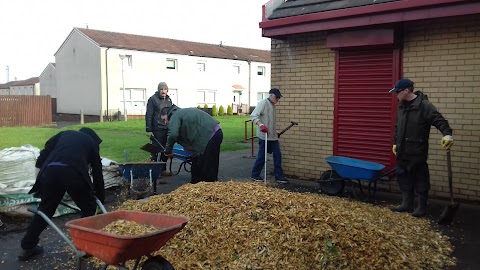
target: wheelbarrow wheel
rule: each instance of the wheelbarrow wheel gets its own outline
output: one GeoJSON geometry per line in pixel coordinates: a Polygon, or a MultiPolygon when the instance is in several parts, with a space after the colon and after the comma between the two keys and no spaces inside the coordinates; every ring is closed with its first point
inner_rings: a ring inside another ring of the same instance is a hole
{"type": "Polygon", "coordinates": [[[319,181],[318,179],[319,186],[322,192],[328,195],[334,196],[340,194],[343,190],[345,185],[345,181],[333,170],[327,170],[321,175],[319,181]]]}
{"type": "Polygon", "coordinates": [[[175,269],[171,263],[167,260],[161,256],[155,256],[150,258],[145,261],[142,267],[142,270],[175,270],[175,269]]]}

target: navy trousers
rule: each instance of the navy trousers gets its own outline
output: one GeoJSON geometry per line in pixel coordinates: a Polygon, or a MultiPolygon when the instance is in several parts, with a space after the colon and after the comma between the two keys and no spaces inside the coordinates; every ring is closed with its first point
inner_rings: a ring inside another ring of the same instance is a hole
{"type": "Polygon", "coordinates": [[[203,154],[192,157],[191,174],[191,183],[195,184],[201,181],[212,182],[218,181],[219,161],[220,151],[220,147],[223,140],[223,133],[220,128],[212,137],[209,141],[205,150],[203,154]]]}
{"type": "MultiPolygon", "coordinates": [[[[82,217],[90,216],[94,215],[97,207],[93,189],[78,172],[67,166],[47,166],[37,181],[41,181],[39,194],[40,194],[41,201],[37,210],[41,211],[50,218],[52,218],[66,191],[75,203],[82,211],[82,217]]],[[[38,215],[34,215],[28,227],[25,235],[21,241],[21,247],[24,249],[32,249],[38,244],[40,235],[48,225],[43,218],[38,215]]]]}

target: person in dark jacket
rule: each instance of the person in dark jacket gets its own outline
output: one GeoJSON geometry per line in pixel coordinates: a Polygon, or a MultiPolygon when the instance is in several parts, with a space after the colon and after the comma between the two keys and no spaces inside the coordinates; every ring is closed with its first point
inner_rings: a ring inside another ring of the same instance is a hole
{"type": "MultiPolygon", "coordinates": [[[[146,132],[151,132],[155,138],[152,142],[153,145],[158,145],[158,143],[162,144],[162,148],[165,146],[167,137],[168,127],[161,119],[161,110],[166,107],[170,107],[173,105],[172,101],[168,95],[168,85],[164,82],[160,82],[156,93],[150,97],[147,103],[147,108],[145,117],[146,121],[146,132]]],[[[158,154],[151,154],[151,161],[158,161],[158,154]]],[[[173,174],[167,170],[162,172],[162,176],[170,176],[173,174]]],[[[159,157],[161,161],[167,161],[167,159],[163,154],[159,157]]]]}
{"type": "MultiPolygon", "coordinates": [[[[29,193],[33,193],[37,197],[42,198],[37,209],[50,218],[54,215],[57,208],[65,194],[66,191],[80,209],[83,217],[95,215],[97,206],[95,196],[103,203],[105,199],[104,181],[103,177],[101,160],[99,152],[99,146],[102,141],[96,133],[91,128],[82,128],[78,131],[69,130],[60,132],[47,141],[36,162],[36,168],[37,176],[36,181],[29,193]],[[93,184],[90,176],[90,168],[93,179],[93,184]]],[[[38,215],[34,215],[21,242],[22,252],[17,258],[21,261],[25,261],[43,252],[43,248],[38,245],[40,233],[48,226],[44,219],[38,215]]]]}
{"type": "Polygon", "coordinates": [[[397,167],[397,179],[402,195],[402,201],[401,205],[392,209],[393,211],[402,212],[413,212],[412,215],[416,217],[425,216],[430,185],[430,176],[427,162],[429,143],[429,138],[431,126],[435,126],[443,135],[441,142],[441,146],[448,151],[453,144],[452,130],[447,121],[431,102],[429,102],[427,96],[420,91],[414,92],[414,83],[408,79],[401,79],[396,84],[396,86],[388,92],[396,94],[399,101],[396,119],[392,151],[396,155],[397,167]],[[417,206],[414,211],[414,191],[417,197],[417,206]]]}
{"type": "Polygon", "coordinates": [[[218,181],[218,176],[220,147],[223,140],[223,133],[218,121],[202,110],[195,108],[189,108],[181,109],[174,105],[172,107],[162,109],[161,115],[163,120],[169,126],[166,146],[165,155],[172,156],[173,147],[176,142],[184,147],[185,151],[189,153],[192,162],[191,169],[191,183],[197,183],[201,181],[211,182],[218,181]]]}

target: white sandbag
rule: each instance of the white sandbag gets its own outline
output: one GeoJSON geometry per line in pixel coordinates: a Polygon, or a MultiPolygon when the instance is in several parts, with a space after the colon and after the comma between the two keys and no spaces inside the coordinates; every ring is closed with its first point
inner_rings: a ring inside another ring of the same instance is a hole
{"type": "Polygon", "coordinates": [[[7,148],[0,151],[0,194],[9,194],[28,193],[35,182],[35,165],[37,157],[39,156],[40,150],[32,145],[22,145],[24,146],[7,148]]]}

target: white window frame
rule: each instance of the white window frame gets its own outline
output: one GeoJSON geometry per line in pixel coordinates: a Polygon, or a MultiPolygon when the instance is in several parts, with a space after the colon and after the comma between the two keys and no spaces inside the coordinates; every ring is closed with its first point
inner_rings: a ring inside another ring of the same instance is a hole
{"type": "Polygon", "coordinates": [[[266,67],[264,66],[258,66],[257,69],[257,75],[260,76],[265,76],[266,72],[266,67]]]}
{"type": "Polygon", "coordinates": [[[168,58],[167,60],[166,58],[166,69],[169,70],[178,70],[178,63],[177,59],[172,59],[168,58]],[[173,69],[172,67],[169,63],[173,63],[173,69]]]}
{"type": "Polygon", "coordinates": [[[216,96],[217,91],[216,90],[206,89],[198,89],[197,92],[197,103],[198,105],[207,104],[216,104],[216,102],[217,94],[216,96]],[[213,95],[213,99],[211,98],[213,95]]]}
{"type": "Polygon", "coordinates": [[[198,61],[197,64],[197,70],[200,72],[206,72],[206,62],[202,61],[198,61]]]}
{"type": "MultiPolygon", "coordinates": [[[[125,97],[126,107],[129,108],[142,107],[140,106],[146,107],[146,89],[144,88],[125,88],[125,97]],[[136,99],[132,99],[132,90],[138,91],[142,91],[141,98],[136,99]],[[142,103],[143,105],[139,104],[141,105],[134,106],[134,103],[142,103]]],[[[123,102],[124,104],[123,95],[123,88],[120,88],[120,104],[123,109],[123,102]]]]}
{"type": "Polygon", "coordinates": [[[241,66],[237,64],[234,64],[233,67],[233,72],[235,75],[239,75],[241,72],[241,66]]]}
{"type": "Polygon", "coordinates": [[[126,55],[127,61],[127,66],[130,66],[128,67],[133,68],[133,56],[131,55],[126,55]]]}
{"type": "Polygon", "coordinates": [[[270,95],[269,94],[268,92],[257,92],[257,103],[266,98],[270,95]]]}
{"type": "Polygon", "coordinates": [[[124,60],[120,60],[119,66],[121,70],[122,66],[123,63],[123,66],[124,70],[128,69],[132,69],[133,67],[133,56],[131,55],[123,55],[125,56],[124,60]]]}

